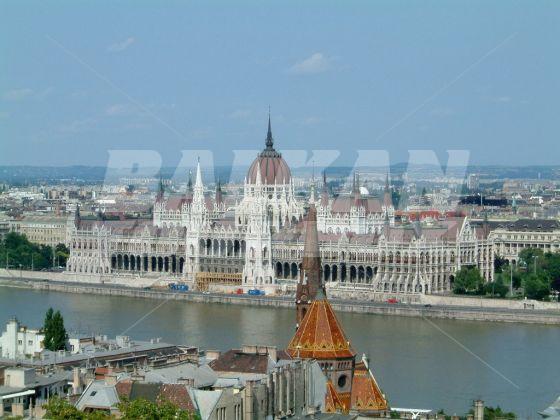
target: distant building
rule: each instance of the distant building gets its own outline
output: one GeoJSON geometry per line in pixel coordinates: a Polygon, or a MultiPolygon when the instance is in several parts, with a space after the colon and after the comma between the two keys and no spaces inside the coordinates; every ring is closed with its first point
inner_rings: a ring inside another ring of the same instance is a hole
{"type": "Polygon", "coordinates": [[[6,215],[4,213],[0,213],[0,241],[4,239],[5,235],[10,232],[10,218],[6,215]]]}
{"type": "Polygon", "coordinates": [[[316,203],[313,199],[309,201],[317,206],[317,219],[318,229],[322,232],[330,234],[342,234],[349,233],[364,234],[381,233],[387,219],[390,225],[394,225],[394,208],[387,178],[382,200],[372,197],[362,196],[362,190],[359,184],[359,176],[355,173],[351,194],[346,196],[338,196],[331,199],[327,190],[326,175],[323,176],[323,189],[320,200],[316,203]]]}
{"type": "Polygon", "coordinates": [[[558,220],[546,219],[520,219],[515,221],[490,221],[492,229],[488,236],[494,244],[496,254],[505,259],[514,263],[518,261],[519,253],[523,250],[529,248],[535,248],[540,249],[544,252],[560,252],[560,223],[558,220]]]}
{"type": "Polygon", "coordinates": [[[44,335],[40,330],[30,329],[20,324],[18,320],[14,318],[7,323],[6,329],[0,337],[0,357],[11,359],[30,357],[37,355],[43,350],[43,345],[44,335]]]}
{"type": "Polygon", "coordinates": [[[10,220],[10,231],[25,235],[30,242],[38,244],[48,245],[54,247],[60,243],[67,244],[67,216],[58,216],[54,215],[25,215],[19,218],[10,220]]]}
{"type": "Polygon", "coordinates": [[[471,191],[476,191],[479,189],[480,185],[480,176],[477,174],[469,174],[467,178],[467,188],[471,191]]]}

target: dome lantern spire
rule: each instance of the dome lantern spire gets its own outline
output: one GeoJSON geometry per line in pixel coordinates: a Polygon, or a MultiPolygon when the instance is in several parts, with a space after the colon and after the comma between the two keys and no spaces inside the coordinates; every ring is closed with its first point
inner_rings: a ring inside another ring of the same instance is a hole
{"type": "Polygon", "coordinates": [[[268,122],[268,128],[266,140],[265,144],[266,146],[266,150],[274,150],[273,145],[274,139],[273,141],[271,126],[271,122],[270,107],[269,105],[268,122]]]}

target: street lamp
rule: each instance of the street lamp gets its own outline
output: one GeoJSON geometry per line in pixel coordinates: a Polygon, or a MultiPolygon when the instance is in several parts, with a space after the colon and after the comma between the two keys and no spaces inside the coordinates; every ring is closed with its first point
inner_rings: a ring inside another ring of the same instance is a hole
{"type": "Polygon", "coordinates": [[[513,261],[510,261],[510,296],[513,297],[513,261]]]}

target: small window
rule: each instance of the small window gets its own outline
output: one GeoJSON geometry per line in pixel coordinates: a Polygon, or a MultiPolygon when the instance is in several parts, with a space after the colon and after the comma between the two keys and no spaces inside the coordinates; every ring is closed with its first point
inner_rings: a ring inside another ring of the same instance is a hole
{"type": "Polygon", "coordinates": [[[345,387],[347,379],[346,375],[340,375],[337,382],[338,383],[338,387],[342,389],[343,388],[345,387]]]}

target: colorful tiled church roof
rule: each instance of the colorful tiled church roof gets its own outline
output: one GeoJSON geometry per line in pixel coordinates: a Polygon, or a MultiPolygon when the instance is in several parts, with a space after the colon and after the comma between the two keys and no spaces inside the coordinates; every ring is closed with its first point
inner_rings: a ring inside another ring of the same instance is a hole
{"type": "Polygon", "coordinates": [[[288,346],[287,351],[290,357],[320,359],[352,358],[355,354],[330,304],[319,289],[318,297],[312,303],[294,336],[288,346]]]}
{"type": "Polygon", "coordinates": [[[351,399],[351,409],[362,412],[370,412],[383,411],[388,409],[388,404],[372,374],[369,372],[368,368],[363,365],[357,364],[353,377],[351,399]]]}
{"type": "Polygon", "coordinates": [[[326,385],[327,389],[325,397],[325,407],[324,411],[328,413],[346,412],[348,411],[348,407],[344,405],[336,391],[331,381],[329,380],[326,385]]]}

